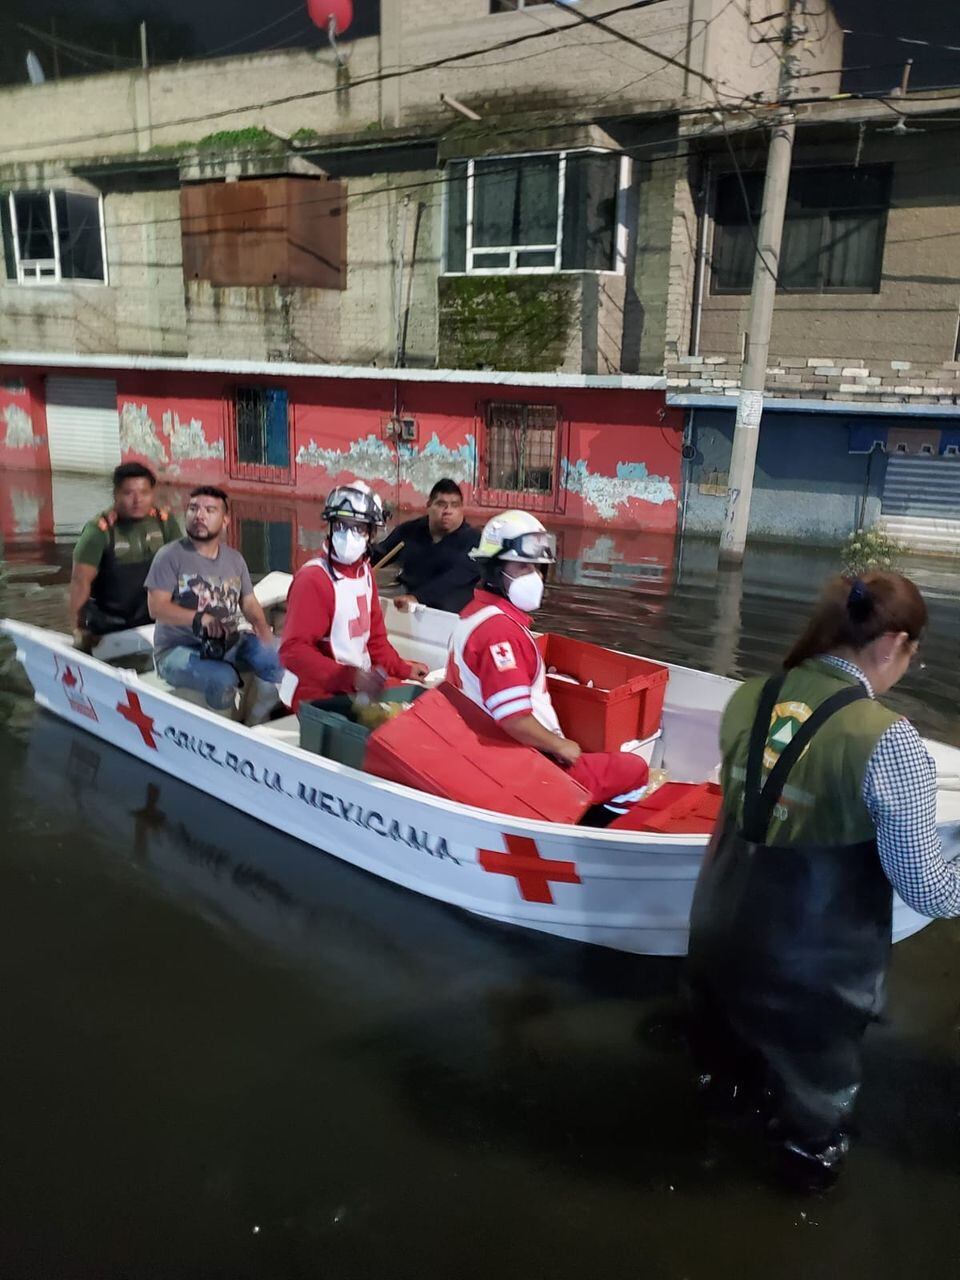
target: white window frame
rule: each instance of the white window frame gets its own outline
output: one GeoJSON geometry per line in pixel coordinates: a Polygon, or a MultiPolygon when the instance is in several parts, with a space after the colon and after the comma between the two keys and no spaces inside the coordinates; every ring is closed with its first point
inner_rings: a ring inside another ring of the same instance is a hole
{"type": "MultiPolygon", "coordinates": [[[[632,174],[632,161],[628,155],[600,147],[579,147],[561,151],[524,152],[467,159],[466,190],[466,251],[464,271],[444,271],[449,275],[589,274],[600,275],[621,275],[625,273],[627,241],[626,205],[632,174]],[[473,242],[475,166],[478,160],[482,162],[502,160],[531,160],[542,156],[559,157],[555,243],[474,247],[473,242]],[[562,254],[567,156],[587,153],[619,156],[617,200],[615,214],[613,267],[594,271],[586,268],[562,268],[562,254]],[[554,264],[543,266],[521,266],[516,262],[520,253],[553,251],[554,264]],[[509,254],[509,265],[497,267],[474,267],[474,256],[494,254],[509,254]]],[[[449,195],[444,203],[444,252],[446,247],[449,195]]]]}
{"type": "Polygon", "coordinates": [[[19,195],[43,195],[43,191],[26,190],[10,191],[7,196],[16,270],[16,284],[35,287],[63,284],[98,287],[109,283],[104,216],[104,203],[102,193],[97,196],[103,275],[101,279],[71,278],[64,280],[61,270],[58,221],[56,211],[55,190],[51,188],[46,192],[49,201],[54,253],[54,258],[26,259],[21,256],[19,229],[17,219],[15,197],[19,195]]]}

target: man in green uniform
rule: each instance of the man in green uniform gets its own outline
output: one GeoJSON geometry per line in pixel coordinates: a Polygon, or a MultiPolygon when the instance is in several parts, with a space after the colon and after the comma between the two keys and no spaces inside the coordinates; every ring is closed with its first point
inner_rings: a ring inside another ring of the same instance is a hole
{"type": "Polygon", "coordinates": [[[78,647],[89,648],[101,635],[150,623],[144,582],[154,556],[161,547],[183,536],[175,518],[154,504],[156,476],[140,462],[118,465],[113,474],[114,506],[87,522],[74,549],[70,596],[70,609],[78,647]]]}

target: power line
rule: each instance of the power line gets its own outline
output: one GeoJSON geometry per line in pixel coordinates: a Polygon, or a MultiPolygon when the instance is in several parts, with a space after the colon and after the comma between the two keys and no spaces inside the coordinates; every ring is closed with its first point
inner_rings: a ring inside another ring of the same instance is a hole
{"type": "MultiPolygon", "coordinates": [[[[445,185],[454,179],[441,175],[415,182],[388,184],[366,191],[346,192],[342,198],[346,203],[353,200],[364,201],[377,194],[393,195],[445,185]]],[[[649,162],[666,162],[698,155],[697,149],[677,150],[674,140],[662,138],[617,149],[613,154],[635,157],[646,151],[664,150],[664,155],[651,157],[649,162]]],[[[722,136],[735,169],[739,163],[732,147],[732,138],[726,127],[725,114],[740,108],[729,107],[710,113],[718,127],[710,126],[698,133],[685,135],[680,141],[694,143],[706,138],[722,136]]],[[[154,218],[114,223],[115,231],[139,227],[178,223],[182,224],[184,220],[179,214],[168,218],[154,218]]],[[[178,160],[158,158],[137,163],[137,171],[157,171],[174,168],[178,160]]],[[[494,129],[498,136],[513,133],[523,134],[529,131],[529,122],[510,128],[499,122],[494,129]]],[[[232,156],[240,159],[263,156],[263,149],[245,148],[230,152],[232,156]]],[[[556,129],[567,129],[589,121],[595,117],[587,117],[545,127],[556,129]]],[[[258,204],[234,212],[238,214],[266,209],[285,207],[285,204],[258,204]]],[[[882,104],[898,114],[914,119],[913,113],[902,112],[890,101],[882,104]]],[[[327,193],[302,203],[326,203],[330,198],[327,193]]],[[[798,120],[798,126],[816,126],[819,122],[812,118],[798,120]]],[[[678,114],[706,115],[704,108],[697,107],[678,114]]],[[[318,153],[322,162],[322,148],[306,148],[300,154],[318,153]]],[[[495,155],[483,158],[488,166],[500,157],[495,155]]],[[[431,139],[428,145],[433,146],[450,135],[441,135],[440,139],[431,139]]],[[[509,165],[498,172],[512,173],[509,165]]],[[[559,146],[556,150],[578,150],[559,146]]],[[[764,127],[771,122],[765,120],[760,122],[764,127]]],[[[411,145],[416,146],[419,140],[412,140],[411,145]]]]}
{"type": "MultiPolygon", "coordinates": [[[[387,184],[364,191],[346,192],[341,198],[344,204],[354,200],[360,202],[381,194],[395,196],[408,192],[444,186],[459,180],[442,173],[437,176],[414,182],[387,184]]],[[[674,161],[698,154],[693,150],[682,151],[668,150],[671,143],[658,139],[610,153],[615,156],[624,155],[631,157],[647,150],[665,149],[664,156],[648,158],[649,163],[674,161]]],[[[185,218],[177,214],[169,217],[133,220],[114,223],[110,228],[115,235],[134,229],[172,224],[185,224],[202,219],[204,214],[185,218]]],[[[284,208],[286,201],[261,203],[230,211],[232,216],[284,208]]],[[[313,204],[325,204],[332,200],[328,191],[301,203],[301,207],[313,204]]],[[[513,174],[513,167],[505,165],[501,169],[487,168],[487,174],[513,174]]],[[[491,157],[487,162],[490,166],[499,157],[491,157]]],[[[155,168],[169,167],[157,161],[155,168]]],[[[704,136],[709,136],[711,131],[705,131],[704,136]]],[[[691,141],[695,141],[697,136],[691,136],[691,141]]]]}
{"type": "Polygon", "coordinates": [[[225,44],[204,52],[202,59],[217,57],[226,51],[255,38],[280,25],[296,15],[302,15],[304,10],[302,2],[282,16],[256,30],[225,44]]]}
{"type": "MultiPolygon", "coordinates": [[[[591,51],[595,50],[610,59],[636,70],[635,64],[617,56],[607,49],[604,42],[596,41],[590,46],[591,51]]],[[[535,8],[531,8],[524,11],[527,17],[537,22],[543,27],[553,31],[557,29],[542,14],[538,14],[535,8]]],[[[674,26],[661,28],[650,34],[658,36],[666,35],[675,30],[687,30],[689,24],[685,21],[674,26]]],[[[728,0],[725,8],[704,24],[706,28],[715,20],[733,4],[736,0],[728,0]]],[[[656,73],[660,69],[655,67],[654,71],[648,72],[642,79],[656,73]]],[[[687,41],[679,48],[677,56],[687,47],[687,41]]],[[[613,44],[622,43],[615,36],[609,43],[613,44]]],[[[562,4],[564,11],[570,12],[568,4],[562,4]]]]}
{"type": "MultiPolygon", "coordinates": [[[[354,81],[354,88],[429,70],[550,36],[585,23],[596,25],[604,18],[649,7],[664,0],[635,0],[594,18],[579,13],[575,14],[577,21],[511,38],[485,47],[468,50],[425,63],[391,69],[354,81]]],[[[303,100],[308,100],[337,93],[339,88],[335,87],[306,91],[253,104],[241,105],[155,124],[155,128],[167,129],[181,124],[198,123],[303,100]]],[[[44,147],[82,142],[93,142],[136,132],[135,126],[121,129],[44,141],[44,147]]],[[[685,69],[685,64],[677,59],[646,47],[614,28],[603,26],[606,31],[617,39],[638,47],[664,62],[685,69]]],[[[735,103],[720,103],[718,87],[708,77],[695,73],[711,86],[716,97],[718,110],[747,110],[747,98],[735,103]]],[[[890,94],[870,93],[854,93],[842,96],[863,101],[883,101],[890,94]]],[[[794,105],[816,104],[825,101],[820,96],[795,100],[794,105]]],[[[681,109],[673,114],[701,114],[704,108],[696,107],[689,109],[681,109]]],[[[920,98],[911,94],[911,101],[939,101],[943,98],[920,98]]],[[[13,152],[33,151],[33,146],[12,147],[13,152]]],[[[572,10],[561,4],[564,14],[573,14],[572,10]]],[[[751,95],[757,106],[762,105],[758,97],[751,95]]]]}
{"type": "MultiPolygon", "coordinates": [[[[678,58],[684,51],[689,58],[692,39],[702,39],[711,25],[726,14],[728,10],[736,4],[736,0],[727,0],[727,3],[708,20],[701,20],[702,28],[696,37],[686,38],[673,57],[678,58]]],[[[597,108],[611,98],[625,92],[655,75],[662,69],[657,65],[634,79],[611,90],[596,102],[597,108]]],[[[654,34],[663,35],[678,29],[688,30],[688,24],[685,22],[678,27],[662,28],[654,34]]],[[[625,65],[633,65],[622,59],[615,59],[625,65]]],[[[546,25],[544,19],[541,17],[536,19],[546,25]]],[[[600,45],[596,45],[601,52],[605,52],[600,45]]],[[[607,52],[608,57],[614,56],[607,52]]],[[[534,16],[532,10],[530,16],[534,16]]]]}
{"type": "Polygon", "coordinates": [[[51,34],[24,23],[16,23],[18,27],[29,35],[55,48],[60,49],[76,60],[87,66],[94,66],[87,59],[91,57],[110,63],[116,64],[120,63],[133,64],[140,60],[123,55],[108,54],[51,34]]]}
{"type": "MultiPolygon", "coordinates": [[[[418,64],[384,70],[351,82],[352,89],[422,73],[554,35],[577,26],[577,21],[560,25],[553,29],[530,32],[483,47],[470,49],[418,64]]],[[[155,123],[153,129],[167,129],[182,125],[199,123],[252,112],[300,101],[308,101],[342,92],[341,86],[335,86],[289,94],[256,103],[241,105],[155,123]]],[[[39,145],[44,148],[90,142],[137,133],[136,126],[45,140],[39,145]]],[[[634,0],[604,13],[604,17],[647,8],[664,0],[634,0]]],[[[7,148],[6,154],[35,151],[38,144],[7,148]]],[[[619,36],[614,28],[609,31],[619,36]]],[[[565,8],[566,13],[574,12],[565,8]]],[[[659,58],[659,53],[652,51],[659,58]]]]}
{"type": "Polygon", "coordinates": [[[716,82],[709,76],[679,59],[663,53],[609,25],[604,19],[616,15],[616,10],[595,16],[576,10],[571,10],[563,0],[550,0],[554,7],[571,14],[582,24],[589,25],[614,36],[623,42],[647,54],[658,58],[663,62],[698,78],[716,93],[716,82]]]}
{"type": "Polygon", "coordinates": [[[841,28],[841,34],[860,37],[868,37],[892,41],[908,45],[960,53],[960,45],[948,44],[884,33],[859,31],[845,28],[841,28]]]}
{"type": "MultiPolygon", "coordinates": [[[[388,183],[362,191],[348,191],[341,197],[344,203],[356,202],[363,203],[379,195],[394,197],[407,193],[445,187],[458,179],[442,174],[412,182],[388,183]]],[[[637,158],[646,152],[661,150],[663,155],[646,156],[647,164],[668,163],[699,156],[702,150],[693,145],[682,151],[668,140],[657,139],[624,148],[611,154],[637,158]]],[[[111,224],[111,231],[118,234],[137,228],[189,223],[193,218],[184,219],[178,214],[169,217],[132,220],[111,224]]],[[[695,144],[704,139],[722,137],[729,152],[732,148],[732,137],[720,128],[715,130],[711,127],[697,134],[687,135],[682,142],[695,144]]],[[[236,215],[286,207],[285,202],[266,202],[231,211],[236,215]]],[[[498,157],[494,156],[486,160],[488,174],[513,174],[513,167],[506,165],[499,170],[491,167],[498,157]]],[[[303,202],[303,206],[330,202],[329,192],[303,202]]],[[[921,174],[935,171],[936,167],[918,165],[910,166],[910,171],[921,174]]],[[[731,153],[731,173],[742,172],[739,157],[731,153]]],[[[366,205],[368,210],[390,208],[390,201],[378,206],[366,205]]],[[[150,167],[160,168],[169,167],[158,161],[150,167]]],[[[816,123],[810,120],[797,122],[799,126],[816,123]]],[[[141,262],[123,265],[145,265],[141,262]]]]}

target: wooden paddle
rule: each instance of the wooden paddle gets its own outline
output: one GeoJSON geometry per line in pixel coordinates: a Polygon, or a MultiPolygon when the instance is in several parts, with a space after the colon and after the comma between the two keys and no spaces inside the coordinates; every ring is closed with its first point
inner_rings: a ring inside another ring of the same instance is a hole
{"type": "Polygon", "coordinates": [[[400,540],[374,567],[374,571],[379,572],[384,568],[403,550],[405,543],[400,540]]]}

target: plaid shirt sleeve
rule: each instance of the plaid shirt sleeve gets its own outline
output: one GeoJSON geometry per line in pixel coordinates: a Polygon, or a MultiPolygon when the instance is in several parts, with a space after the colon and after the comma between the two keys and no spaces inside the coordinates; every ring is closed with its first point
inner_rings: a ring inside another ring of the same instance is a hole
{"type": "Polygon", "coordinates": [[[878,852],[883,869],[897,893],[913,909],[927,917],[960,917],[960,865],[946,863],[936,821],[936,767],[913,724],[901,718],[883,734],[867,766],[862,795],[877,828],[878,852]]]}

